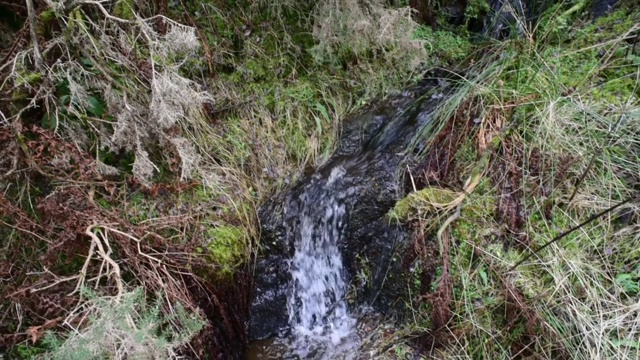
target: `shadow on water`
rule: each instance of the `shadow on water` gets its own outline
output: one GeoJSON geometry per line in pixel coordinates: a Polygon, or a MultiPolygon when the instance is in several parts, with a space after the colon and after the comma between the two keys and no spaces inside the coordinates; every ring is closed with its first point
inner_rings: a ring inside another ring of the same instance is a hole
{"type": "Polygon", "coordinates": [[[286,359],[287,353],[287,347],[284,343],[279,346],[274,339],[267,339],[255,341],[251,343],[245,354],[244,360],[275,360],[286,359]]]}

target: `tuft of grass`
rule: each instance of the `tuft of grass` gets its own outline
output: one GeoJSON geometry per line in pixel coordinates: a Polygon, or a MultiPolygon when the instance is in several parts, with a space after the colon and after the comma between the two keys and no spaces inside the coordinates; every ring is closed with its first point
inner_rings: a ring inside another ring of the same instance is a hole
{"type": "Polygon", "coordinates": [[[397,202],[393,209],[390,209],[389,216],[393,219],[406,221],[412,217],[425,217],[428,213],[439,210],[448,208],[461,195],[454,191],[442,188],[432,187],[427,187],[418,191],[411,193],[403,199],[397,202]]]}

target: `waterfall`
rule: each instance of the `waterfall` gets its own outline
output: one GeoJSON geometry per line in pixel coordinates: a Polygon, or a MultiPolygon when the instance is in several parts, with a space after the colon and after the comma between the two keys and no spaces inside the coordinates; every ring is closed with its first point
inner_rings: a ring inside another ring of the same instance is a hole
{"type": "Polygon", "coordinates": [[[257,341],[255,354],[261,359],[275,359],[346,360],[364,356],[361,338],[368,335],[366,321],[355,321],[377,306],[390,310],[404,293],[403,277],[388,277],[389,272],[404,271],[394,255],[409,248],[410,240],[403,229],[389,225],[386,215],[404,189],[398,177],[405,167],[412,168],[417,154],[424,149],[412,146],[416,132],[430,132],[433,112],[444,97],[442,90],[444,86],[438,78],[391,98],[346,123],[333,155],[311,173],[260,208],[262,253],[256,265],[250,334],[257,341]]]}
{"type": "Polygon", "coordinates": [[[287,234],[293,241],[296,250],[289,266],[293,282],[288,302],[289,321],[293,331],[295,349],[302,357],[308,357],[313,350],[321,347],[325,358],[331,356],[327,349],[335,349],[346,341],[352,334],[355,323],[355,319],[349,315],[345,298],[347,288],[344,277],[342,258],[338,246],[347,219],[346,206],[341,197],[344,193],[340,191],[345,171],[343,167],[335,167],[327,179],[318,178],[312,181],[298,199],[298,220],[288,230],[287,234]]]}

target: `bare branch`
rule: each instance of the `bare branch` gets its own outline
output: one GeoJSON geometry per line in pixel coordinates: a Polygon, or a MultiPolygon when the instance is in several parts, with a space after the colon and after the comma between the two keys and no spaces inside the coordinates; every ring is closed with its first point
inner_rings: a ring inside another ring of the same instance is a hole
{"type": "Polygon", "coordinates": [[[35,65],[37,70],[41,71],[43,68],[43,62],[41,53],[39,47],[38,43],[38,39],[36,29],[36,16],[34,7],[33,0],[26,0],[28,12],[29,29],[31,37],[34,54],[34,59],[35,65]]]}

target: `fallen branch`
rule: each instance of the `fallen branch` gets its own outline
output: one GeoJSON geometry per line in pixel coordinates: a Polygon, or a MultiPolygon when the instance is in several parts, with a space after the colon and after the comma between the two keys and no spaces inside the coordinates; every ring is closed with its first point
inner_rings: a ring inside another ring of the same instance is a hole
{"type": "Polygon", "coordinates": [[[111,266],[112,270],[108,274],[109,276],[114,275],[114,279],[117,287],[116,301],[119,301],[124,291],[124,288],[121,277],[121,271],[119,266],[110,256],[112,251],[105,234],[101,233],[104,242],[109,252],[105,252],[103,244],[99,237],[92,231],[99,225],[93,224],[86,228],[85,233],[92,240],[88,254],[80,274],[78,283],[74,291],[69,295],[73,294],[83,287],[85,281],[87,269],[92,257],[95,253],[97,247],[97,252],[103,260],[101,267],[106,263],[111,266]]]}
{"type": "Polygon", "coordinates": [[[106,232],[107,231],[111,231],[118,234],[126,237],[136,242],[137,246],[138,254],[143,256],[159,264],[162,263],[162,260],[153,257],[149,255],[142,252],[140,244],[141,244],[141,240],[131,235],[115,229],[109,227],[105,227],[106,232]]]}

